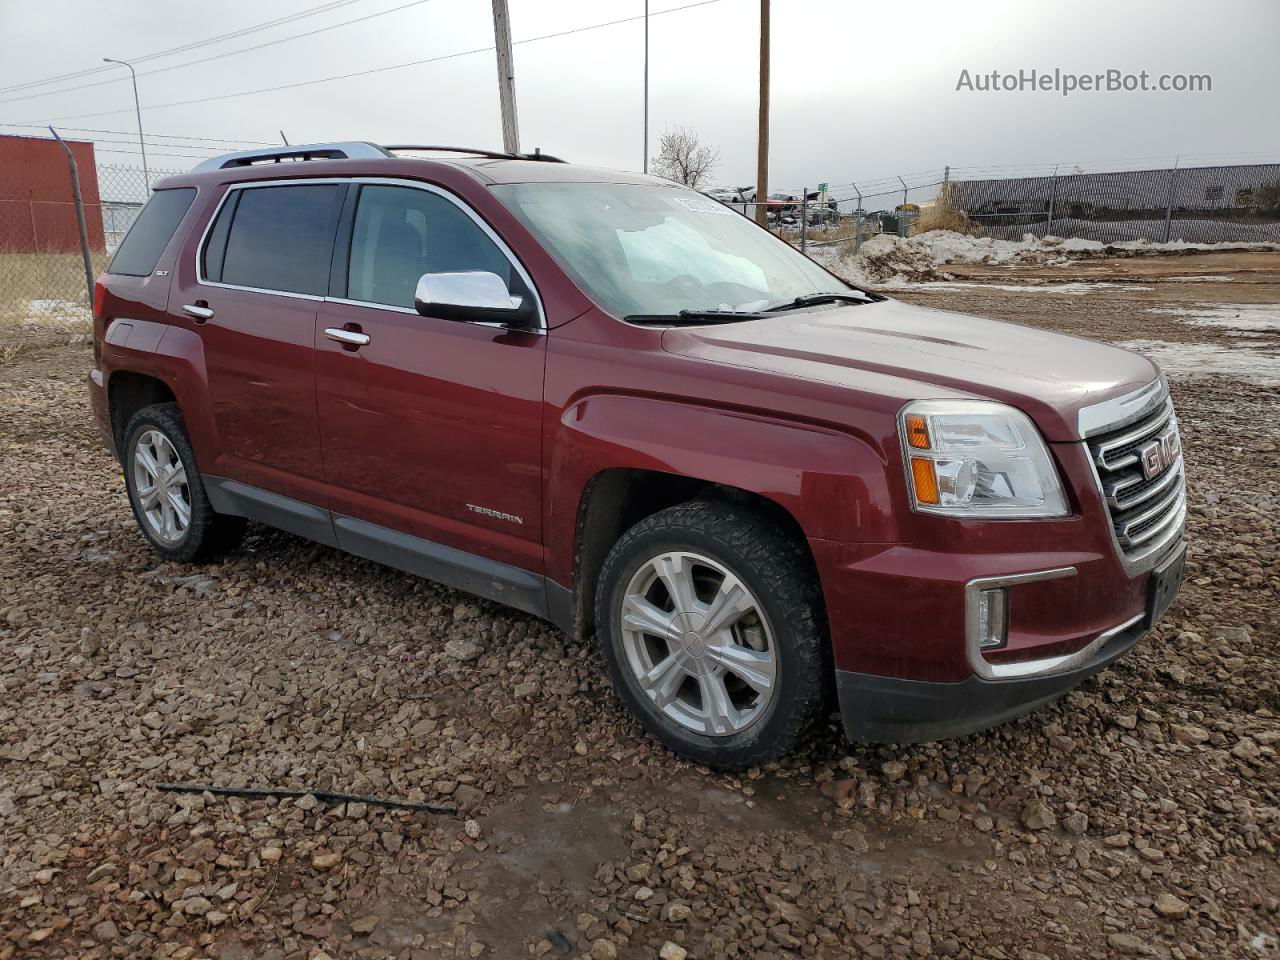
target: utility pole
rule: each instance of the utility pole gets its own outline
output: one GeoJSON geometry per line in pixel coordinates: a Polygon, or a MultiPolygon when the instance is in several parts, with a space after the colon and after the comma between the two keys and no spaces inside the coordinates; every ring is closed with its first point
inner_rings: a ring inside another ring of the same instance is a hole
{"type": "Polygon", "coordinates": [[[758,160],[755,219],[761,226],[767,226],[768,212],[767,201],[768,183],[769,131],[769,78],[770,56],[770,0],[761,0],[760,29],[760,82],[758,136],[758,160]]]}
{"type": "Polygon", "coordinates": [[[645,0],[644,13],[644,60],[643,153],[642,172],[648,173],[649,95],[649,0],[645,0]]]}
{"type": "Polygon", "coordinates": [[[519,153],[519,141],[514,84],[514,71],[507,5],[507,0],[493,0],[493,10],[503,136],[504,150],[509,153],[519,153]]]}
{"type": "Polygon", "coordinates": [[[147,194],[150,190],[150,181],[145,146],[136,78],[136,72],[133,65],[125,61],[111,58],[103,58],[104,62],[124,65],[130,70],[132,81],[142,163],[144,171],[144,178],[147,194]]]}

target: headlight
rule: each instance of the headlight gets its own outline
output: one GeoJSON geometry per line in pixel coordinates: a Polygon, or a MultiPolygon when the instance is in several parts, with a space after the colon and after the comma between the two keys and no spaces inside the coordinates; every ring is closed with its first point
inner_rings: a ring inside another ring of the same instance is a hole
{"type": "Polygon", "coordinates": [[[899,413],[899,427],[914,508],[918,511],[958,517],[1005,518],[1037,518],[1065,516],[1069,511],[1055,465],[1037,429],[1024,413],[1003,404],[988,401],[936,400],[910,403],[899,413]]]}

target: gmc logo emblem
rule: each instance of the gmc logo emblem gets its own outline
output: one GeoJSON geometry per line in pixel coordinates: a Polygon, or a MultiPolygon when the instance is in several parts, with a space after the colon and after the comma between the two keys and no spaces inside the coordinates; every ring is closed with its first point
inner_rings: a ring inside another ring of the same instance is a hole
{"type": "Polygon", "coordinates": [[[1141,448],[1138,452],[1145,479],[1150,479],[1160,474],[1175,464],[1180,454],[1180,440],[1175,426],[1170,429],[1141,448]]]}

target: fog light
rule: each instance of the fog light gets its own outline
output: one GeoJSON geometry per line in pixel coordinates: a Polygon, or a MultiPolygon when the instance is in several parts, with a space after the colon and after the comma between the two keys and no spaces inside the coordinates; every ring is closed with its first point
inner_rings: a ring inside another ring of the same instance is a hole
{"type": "Polygon", "coordinates": [[[981,591],[977,599],[976,622],[976,629],[979,645],[983,649],[1003,647],[1007,641],[1007,595],[1004,589],[991,589],[981,591]]]}

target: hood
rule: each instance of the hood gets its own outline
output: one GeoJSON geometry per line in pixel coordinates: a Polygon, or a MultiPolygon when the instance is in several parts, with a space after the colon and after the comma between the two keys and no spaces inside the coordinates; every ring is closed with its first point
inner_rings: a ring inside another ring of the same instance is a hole
{"type": "Polygon", "coordinates": [[[995,400],[1020,408],[1034,420],[1049,441],[1078,441],[1078,409],[1126,393],[1151,382],[1159,373],[1153,363],[1135,353],[1094,341],[978,317],[887,300],[863,305],[786,312],[761,320],[697,328],[674,328],[663,333],[663,348],[673,354],[858,389],[883,388],[885,376],[898,380],[902,401],[962,396],[995,400]]]}

